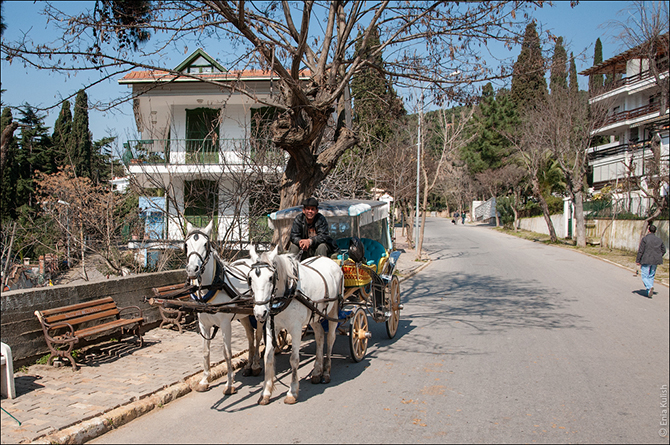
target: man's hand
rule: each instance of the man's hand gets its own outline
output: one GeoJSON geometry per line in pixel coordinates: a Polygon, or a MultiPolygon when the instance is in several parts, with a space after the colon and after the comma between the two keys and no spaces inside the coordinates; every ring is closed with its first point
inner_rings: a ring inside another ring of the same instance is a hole
{"type": "Polygon", "coordinates": [[[307,251],[311,245],[311,239],[302,239],[301,241],[300,239],[299,245],[300,249],[304,251],[307,251]]]}

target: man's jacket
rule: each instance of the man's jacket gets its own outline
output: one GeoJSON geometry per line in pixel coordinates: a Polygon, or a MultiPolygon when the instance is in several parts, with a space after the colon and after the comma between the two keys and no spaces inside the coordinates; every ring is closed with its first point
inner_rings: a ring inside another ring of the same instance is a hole
{"type": "MultiPolygon", "coordinates": [[[[315,248],[320,244],[325,243],[329,246],[329,250],[332,252],[336,250],[332,239],[329,235],[328,223],[325,217],[318,212],[315,217],[314,225],[316,232],[316,237],[312,237],[313,241],[311,248],[315,248]]],[[[308,233],[308,226],[305,215],[301,212],[294,220],[291,231],[290,238],[292,244],[299,245],[300,240],[309,238],[308,233]]]]}
{"type": "Polygon", "coordinates": [[[665,246],[660,238],[649,232],[642,240],[639,247],[637,256],[636,263],[640,264],[659,265],[663,263],[663,256],[666,250],[665,246]]]}

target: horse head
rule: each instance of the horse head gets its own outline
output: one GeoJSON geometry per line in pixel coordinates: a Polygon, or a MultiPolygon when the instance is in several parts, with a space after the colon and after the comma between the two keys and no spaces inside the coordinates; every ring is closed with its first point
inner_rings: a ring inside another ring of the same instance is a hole
{"type": "Polygon", "coordinates": [[[187,222],[187,235],[185,241],[184,247],[187,258],[187,264],[186,268],[188,279],[193,280],[201,279],[202,274],[208,262],[211,257],[212,251],[210,240],[213,225],[213,221],[212,221],[203,229],[196,228],[189,222],[187,222]]]}

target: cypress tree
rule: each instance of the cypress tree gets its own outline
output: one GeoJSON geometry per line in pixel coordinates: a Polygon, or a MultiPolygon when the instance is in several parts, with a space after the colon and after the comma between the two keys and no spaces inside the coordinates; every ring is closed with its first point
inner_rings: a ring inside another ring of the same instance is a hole
{"type": "Polygon", "coordinates": [[[22,125],[21,132],[20,146],[17,152],[15,165],[17,169],[16,188],[16,201],[18,206],[26,204],[30,206],[34,205],[34,177],[35,171],[47,173],[52,173],[56,171],[51,154],[51,140],[48,134],[48,128],[44,126],[44,116],[38,115],[32,106],[26,103],[19,111],[21,115],[19,121],[22,125]]]}
{"type": "Polygon", "coordinates": [[[71,135],[67,142],[67,156],[66,163],[72,165],[77,177],[81,177],[92,178],[92,142],[89,128],[88,109],[88,99],[85,90],[80,90],[77,95],[75,101],[71,135]]]}
{"type": "MultiPolygon", "coordinates": [[[[17,158],[19,147],[16,136],[12,135],[6,146],[5,160],[5,164],[1,174],[1,186],[2,188],[0,198],[0,217],[2,222],[16,218],[16,209],[17,205],[16,196],[16,185],[18,178],[18,171],[17,158]]],[[[0,128],[5,128],[13,122],[13,116],[9,107],[5,107],[0,118],[0,128]]]]}
{"type": "Polygon", "coordinates": [[[577,71],[574,56],[571,51],[570,58],[569,81],[569,91],[571,96],[575,98],[578,94],[579,90],[577,71]]]}
{"type": "Polygon", "coordinates": [[[378,29],[374,28],[365,51],[360,51],[361,34],[356,45],[356,56],[360,55],[370,63],[364,66],[352,79],[351,87],[354,109],[354,122],[364,131],[362,136],[372,141],[379,140],[383,141],[391,132],[394,125],[393,120],[399,118],[405,114],[404,106],[393,89],[391,83],[383,74],[383,59],[382,54],[370,55],[373,51],[379,47],[380,41],[378,29]]]}
{"type": "Polygon", "coordinates": [[[545,76],[544,60],[542,56],[540,41],[539,37],[537,33],[535,23],[531,23],[527,25],[522,44],[522,48],[518,58],[514,65],[511,89],[511,99],[517,108],[517,112],[522,115],[529,109],[535,107],[538,102],[546,100],[547,94],[547,86],[545,76]]]}
{"type": "Polygon", "coordinates": [[[72,130],[72,116],[69,101],[65,100],[62,104],[61,110],[55,123],[52,138],[57,165],[61,166],[66,164],[68,140],[72,130]]]}
{"type": "Polygon", "coordinates": [[[556,42],[552,59],[552,63],[550,73],[550,88],[552,94],[558,93],[559,94],[566,92],[568,87],[566,66],[567,60],[567,54],[563,44],[563,38],[559,37],[556,42]]]}
{"type": "MultiPolygon", "coordinates": [[[[593,94],[600,90],[603,85],[603,74],[593,74],[589,76],[589,93],[593,94]]],[[[598,38],[595,43],[593,66],[596,66],[603,62],[602,44],[600,38],[598,38]]]]}

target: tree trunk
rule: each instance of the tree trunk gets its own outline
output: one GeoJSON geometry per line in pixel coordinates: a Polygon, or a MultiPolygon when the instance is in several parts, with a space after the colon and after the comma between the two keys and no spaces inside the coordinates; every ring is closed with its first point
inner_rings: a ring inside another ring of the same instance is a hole
{"type": "Polygon", "coordinates": [[[550,214],[547,203],[544,197],[541,192],[539,182],[536,177],[532,178],[532,183],[533,191],[535,196],[540,202],[543,213],[544,218],[547,225],[551,241],[553,243],[557,242],[557,238],[553,224],[551,220],[550,214]]]}
{"type": "Polygon", "coordinates": [[[583,193],[581,190],[573,194],[574,212],[574,231],[576,243],[577,247],[586,247],[585,222],[583,207],[583,193]]]}
{"type": "Polygon", "coordinates": [[[422,255],[422,248],[424,235],[426,216],[427,202],[429,189],[428,184],[428,179],[424,169],[424,189],[422,201],[422,209],[421,226],[419,230],[418,244],[416,248],[416,259],[421,261],[422,255]]]}

